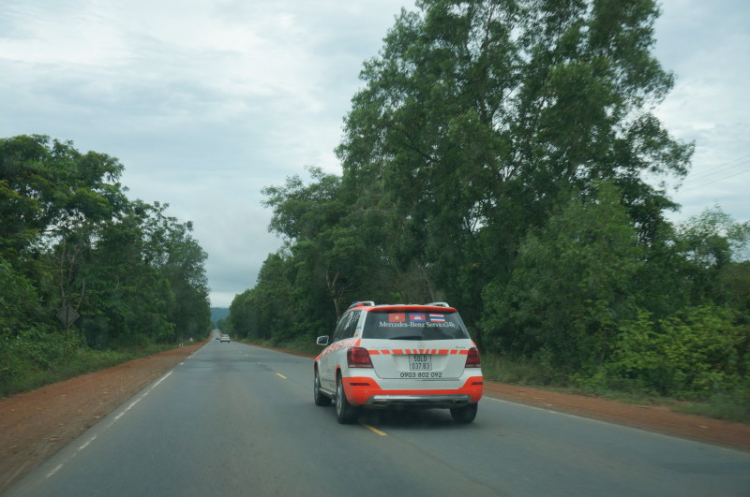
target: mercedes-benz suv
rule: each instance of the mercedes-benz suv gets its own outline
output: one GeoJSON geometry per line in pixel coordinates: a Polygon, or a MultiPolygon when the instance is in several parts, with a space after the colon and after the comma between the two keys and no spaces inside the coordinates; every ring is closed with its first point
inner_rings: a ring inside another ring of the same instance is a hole
{"type": "Polygon", "coordinates": [[[478,349],[471,339],[457,310],[442,301],[422,305],[402,304],[376,305],[370,301],[354,303],[341,317],[332,336],[317,337],[317,343],[326,347],[314,362],[314,400],[316,405],[325,406],[334,403],[338,422],[346,424],[356,422],[359,408],[448,408],[455,422],[468,423],[475,419],[478,403],[483,393],[483,380],[478,349]]]}

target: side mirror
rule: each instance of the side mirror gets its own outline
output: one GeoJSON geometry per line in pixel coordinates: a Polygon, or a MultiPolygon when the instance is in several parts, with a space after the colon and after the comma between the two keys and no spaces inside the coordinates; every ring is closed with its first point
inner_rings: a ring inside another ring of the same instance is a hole
{"type": "Polygon", "coordinates": [[[329,342],[329,336],[320,336],[319,338],[318,336],[316,343],[321,346],[327,346],[329,342]]]}

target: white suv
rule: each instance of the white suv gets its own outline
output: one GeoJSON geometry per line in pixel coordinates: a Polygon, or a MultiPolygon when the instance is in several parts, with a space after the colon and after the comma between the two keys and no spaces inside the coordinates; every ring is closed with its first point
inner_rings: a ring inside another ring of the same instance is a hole
{"type": "Polygon", "coordinates": [[[483,393],[483,381],[478,350],[469,335],[457,311],[443,302],[420,305],[376,305],[370,301],[354,303],[340,318],[332,338],[325,336],[318,337],[317,343],[326,347],[314,362],[314,399],[317,406],[328,406],[334,400],[338,422],[347,424],[355,422],[359,408],[449,408],[454,421],[464,423],[472,422],[476,416],[478,403],[483,393]]]}

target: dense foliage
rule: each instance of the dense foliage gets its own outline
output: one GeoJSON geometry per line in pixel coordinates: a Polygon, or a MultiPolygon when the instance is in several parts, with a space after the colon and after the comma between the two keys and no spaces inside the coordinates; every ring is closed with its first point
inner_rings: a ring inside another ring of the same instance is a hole
{"type": "Polygon", "coordinates": [[[750,268],[746,259],[750,226],[732,221],[716,207],[680,227],[669,222],[665,214],[678,207],[656,183],[685,176],[694,146],[671,138],[652,111],[670,90],[674,79],[653,56],[653,24],[659,13],[654,0],[420,0],[416,12],[401,11],[378,57],[364,63],[362,89],[354,96],[338,153],[344,170],[341,178],[312,168],[309,184],[295,175],[283,186],[266,188],[267,205],[274,210],[270,229],[284,238],[285,248],[267,258],[255,287],[235,297],[227,324],[241,337],[282,340],[328,334],[347,301],[363,299],[394,303],[445,300],[460,309],[482,351],[541,363],[562,378],[582,378],[591,383],[631,385],[665,394],[703,395],[747,386],[748,348],[750,337],[750,268]]]}
{"type": "Polygon", "coordinates": [[[206,255],[190,234],[192,226],[165,215],[166,205],[130,201],[118,180],[124,168],[116,158],[95,152],[81,153],[70,143],[35,135],[0,139],[0,320],[0,393],[5,393],[23,377],[36,371],[59,367],[87,348],[100,350],[141,347],[154,343],[172,343],[203,335],[209,328],[208,291],[204,268],[206,255]]]}

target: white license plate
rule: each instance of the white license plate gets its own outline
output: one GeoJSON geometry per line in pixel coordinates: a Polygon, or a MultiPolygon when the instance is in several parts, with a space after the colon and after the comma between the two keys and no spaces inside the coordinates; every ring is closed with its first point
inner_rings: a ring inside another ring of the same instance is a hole
{"type": "Polygon", "coordinates": [[[420,355],[409,355],[410,369],[412,371],[432,371],[431,355],[422,354],[420,355]]]}

